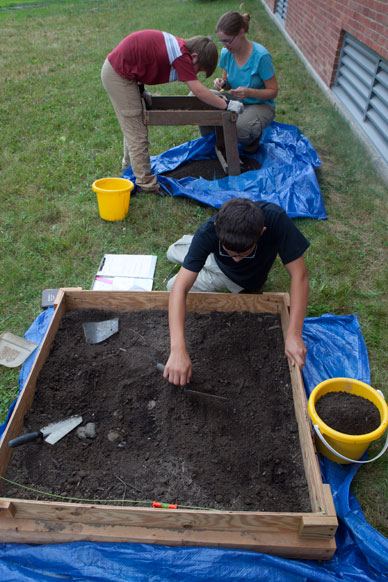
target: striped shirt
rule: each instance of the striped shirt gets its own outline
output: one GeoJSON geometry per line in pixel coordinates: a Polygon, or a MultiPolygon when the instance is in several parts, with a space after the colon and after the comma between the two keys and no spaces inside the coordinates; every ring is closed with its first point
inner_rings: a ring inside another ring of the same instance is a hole
{"type": "Polygon", "coordinates": [[[114,70],[121,76],[130,80],[150,85],[162,84],[178,80],[182,82],[197,80],[192,58],[184,40],[165,32],[154,30],[143,30],[131,34],[121,41],[118,45],[107,57],[114,70]]]}

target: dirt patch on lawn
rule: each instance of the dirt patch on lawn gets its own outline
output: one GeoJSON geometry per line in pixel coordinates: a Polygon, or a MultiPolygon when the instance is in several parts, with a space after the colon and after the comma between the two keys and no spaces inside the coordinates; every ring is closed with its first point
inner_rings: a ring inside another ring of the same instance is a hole
{"type": "MultiPolygon", "coordinates": [[[[155,367],[158,362],[165,363],[169,353],[169,338],[167,312],[158,310],[118,313],[96,310],[81,310],[65,314],[50,353],[38,378],[36,395],[22,432],[29,432],[72,415],[83,415],[82,428],[94,425],[95,433],[85,438],[75,429],[53,446],[39,440],[14,449],[6,477],[29,487],[57,495],[107,503],[125,504],[126,499],[145,506],[154,500],[177,504],[182,507],[197,507],[229,510],[307,512],[311,510],[299,443],[288,365],[284,352],[284,343],[279,316],[270,314],[232,313],[187,314],[187,341],[193,364],[193,377],[189,389],[227,397],[227,402],[186,393],[169,384],[155,367]],[[119,317],[119,332],[99,344],[86,344],[82,323],[109,319],[119,317]]],[[[55,499],[5,483],[2,496],[32,499],[55,499]]]]}
{"type": "MultiPolygon", "coordinates": [[[[164,173],[163,175],[178,180],[189,177],[196,178],[202,178],[211,181],[218,180],[227,177],[227,175],[223,170],[218,158],[212,159],[194,160],[185,162],[173,170],[164,173]]],[[[241,156],[240,159],[242,163],[241,168],[241,173],[260,169],[260,163],[254,158],[250,158],[245,156],[241,156]]]]}

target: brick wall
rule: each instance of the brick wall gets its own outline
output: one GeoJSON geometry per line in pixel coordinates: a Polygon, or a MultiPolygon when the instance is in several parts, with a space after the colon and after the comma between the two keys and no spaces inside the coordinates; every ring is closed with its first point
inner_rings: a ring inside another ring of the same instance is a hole
{"type": "MultiPolygon", "coordinates": [[[[343,35],[347,32],[388,60],[388,0],[288,0],[287,13],[285,23],[285,30],[324,82],[329,86],[333,85],[338,63],[343,35]]],[[[273,13],[276,5],[276,0],[263,0],[273,13]]]]}

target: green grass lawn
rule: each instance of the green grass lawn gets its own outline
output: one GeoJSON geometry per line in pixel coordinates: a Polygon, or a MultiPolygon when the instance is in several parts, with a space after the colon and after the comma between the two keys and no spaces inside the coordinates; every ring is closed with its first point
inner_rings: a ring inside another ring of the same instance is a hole
{"type": "MultiPolygon", "coordinates": [[[[52,0],[37,2],[14,2],[0,0],[1,137],[0,238],[1,243],[0,294],[1,329],[22,336],[41,310],[41,289],[63,286],[80,286],[88,290],[104,253],[129,253],[156,254],[158,258],[154,289],[164,289],[163,280],[171,267],[164,255],[167,247],[183,233],[192,232],[216,211],[187,199],[144,196],[133,198],[127,220],[108,224],[100,219],[92,184],[97,178],[120,175],[122,138],[112,107],[100,81],[100,71],[106,55],[131,31],[146,28],[158,28],[186,38],[198,34],[213,34],[219,15],[230,9],[236,9],[236,3],[228,0],[170,0],[162,11],[157,0],[52,0]]],[[[305,256],[312,284],[307,316],[354,314],[358,316],[369,354],[373,386],[388,396],[387,316],[388,258],[388,232],[387,191],[370,162],[368,154],[342,118],[322,93],[258,1],[247,0],[243,9],[251,14],[250,38],[264,44],[273,55],[280,90],[277,100],[277,121],[298,126],[316,149],[323,163],[317,173],[328,217],[325,221],[296,219],[298,226],[312,244],[305,256]]],[[[354,490],[368,520],[384,534],[388,536],[388,462],[386,456],[360,470],[354,482],[354,490]]],[[[197,127],[150,127],[150,153],[154,155],[198,136],[197,127]]],[[[18,370],[0,368],[0,413],[2,421],[18,392],[18,370]]],[[[288,280],[284,269],[277,263],[264,290],[271,291],[288,291],[288,280]]],[[[155,87],[154,92],[162,94],[187,94],[186,84],[155,87]]],[[[371,446],[371,455],[379,450],[382,443],[371,446]]]]}

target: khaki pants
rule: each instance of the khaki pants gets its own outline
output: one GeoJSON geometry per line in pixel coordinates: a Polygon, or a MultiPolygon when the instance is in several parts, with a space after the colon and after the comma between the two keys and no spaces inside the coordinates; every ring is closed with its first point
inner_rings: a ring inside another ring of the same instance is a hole
{"type": "MultiPolygon", "coordinates": [[[[223,273],[216,262],[213,253],[207,259],[205,264],[199,273],[197,278],[190,292],[212,292],[229,291],[233,293],[239,293],[244,289],[232,281],[223,273]]],[[[167,257],[171,262],[182,263],[189,249],[193,235],[184,235],[183,237],[171,245],[167,252],[167,257]]],[[[176,278],[176,275],[168,281],[167,286],[168,291],[171,291],[176,278]]]]}
{"type": "MultiPolygon", "coordinates": [[[[238,117],[236,124],[238,142],[245,146],[247,146],[256,140],[260,138],[263,130],[266,127],[272,122],[275,116],[275,108],[266,104],[244,104],[244,111],[238,117]]],[[[214,127],[207,126],[199,127],[202,137],[214,131],[214,127]]],[[[225,96],[225,93],[214,91],[212,91],[220,96],[225,96]]]]}
{"type": "Polygon", "coordinates": [[[109,96],[124,136],[124,155],[122,165],[124,169],[131,165],[138,186],[145,190],[154,190],[157,184],[157,177],[151,174],[150,160],[148,152],[148,130],[143,121],[143,116],[142,103],[138,86],[136,82],[124,78],[117,74],[106,58],[102,68],[101,75],[102,83],[109,96]]]}

